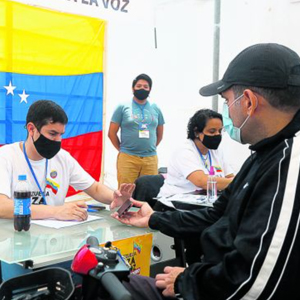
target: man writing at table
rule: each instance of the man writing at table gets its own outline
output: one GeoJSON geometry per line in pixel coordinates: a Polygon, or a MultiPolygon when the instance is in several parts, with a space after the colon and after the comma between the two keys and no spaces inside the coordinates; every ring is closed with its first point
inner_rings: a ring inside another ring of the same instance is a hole
{"type": "Polygon", "coordinates": [[[222,80],[202,88],[199,94],[206,96],[221,94],[225,101],[223,111],[223,120],[226,131],[235,140],[241,143],[248,143],[252,152],[231,184],[225,189],[212,208],[184,212],[178,211],[161,213],[152,211],[148,204],[136,201],[132,202],[141,209],[137,212],[131,212],[121,220],[115,213],[114,217],[124,223],[142,227],[149,226],[173,237],[186,238],[201,238],[202,260],[185,268],[167,267],[164,274],[158,274],[155,281],[148,278],[130,276],[130,282],[123,284],[131,291],[134,300],[145,299],[155,300],[176,295],[187,300],[216,300],[227,299],[268,300],[299,299],[300,255],[300,179],[299,175],[300,165],[300,57],[292,50],[279,44],[257,44],[242,51],[229,65],[222,80]]]}
{"type": "Polygon", "coordinates": [[[94,180],[78,163],[69,153],[61,148],[61,141],[68,119],[66,114],[62,108],[52,101],[46,100],[35,101],[30,107],[26,118],[27,140],[7,145],[0,148],[0,218],[13,218],[14,207],[12,199],[18,179],[18,175],[27,175],[27,180],[30,187],[32,204],[31,209],[31,215],[33,219],[39,219],[54,218],[60,220],[73,220],[82,221],[87,219],[87,206],[84,201],[80,201],[69,203],[64,203],[69,186],[73,187],[77,190],[82,190],[91,197],[100,202],[107,204],[111,204],[111,209],[119,206],[130,197],[134,188],[134,184],[125,184],[120,187],[120,191],[113,191],[101,183],[94,180]]]}

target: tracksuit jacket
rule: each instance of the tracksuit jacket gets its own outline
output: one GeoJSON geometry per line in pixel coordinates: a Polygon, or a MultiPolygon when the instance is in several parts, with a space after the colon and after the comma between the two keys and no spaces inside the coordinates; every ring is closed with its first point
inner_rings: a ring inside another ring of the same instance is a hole
{"type": "Polygon", "coordinates": [[[170,236],[182,238],[201,238],[201,249],[203,256],[203,260],[190,266],[176,278],[175,288],[185,300],[252,299],[264,300],[268,299],[285,300],[300,299],[300,185],[299,180],[300,152],[300,111],[298,111],[293,120],[282,130],[272,137],[265,139],[250,147],[253,152],[243,165],[240,171],[232,182],[215,203],[213,208],[207,208],[186,212],[179,211],[162,213],[156,212],[150,218],[149,224],[152,229],[157,229],[170,236]]]}

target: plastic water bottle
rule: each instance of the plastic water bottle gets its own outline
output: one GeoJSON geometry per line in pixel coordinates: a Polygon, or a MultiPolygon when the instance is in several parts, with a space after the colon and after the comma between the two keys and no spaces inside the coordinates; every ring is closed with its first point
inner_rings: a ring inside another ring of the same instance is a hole
{"type": "Polygon", "coordinates": [[[217,193],[217,184],[215,176],[215,174],[213,166],[211,166],[210,169],[207,182],[207,202],[212,203],[214,203],[217,199],[218,198],[217,193]]]}
{"type": "Polygon", "coordinates": [[[30,227],[31,211],[31,194],[27,180],[27,179],[26,175],[19,175],[18,178],[18,182],[16,188],[14,192],[14,226],[15,230],[20,231],[25,230],[23,231],[28,231],[30,227]]]}

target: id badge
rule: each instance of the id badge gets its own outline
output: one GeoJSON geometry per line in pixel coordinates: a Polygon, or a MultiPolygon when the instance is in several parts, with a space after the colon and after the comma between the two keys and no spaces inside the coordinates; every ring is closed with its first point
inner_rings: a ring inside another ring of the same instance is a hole
{"type": "Polygon", "coordinates": [[[150,135],[149,130],[139,130],[139,138],[145,138],[149,139],[150,135]]]}

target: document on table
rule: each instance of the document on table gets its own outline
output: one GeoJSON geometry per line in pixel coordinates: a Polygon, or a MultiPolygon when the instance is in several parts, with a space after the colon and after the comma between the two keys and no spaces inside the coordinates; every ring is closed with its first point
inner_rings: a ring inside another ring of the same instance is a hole
{"type": "Polygon", "coordinates": [[[31,220],[31,223],[34,224],[53,228],[58,229],[66,227],[68,227],[82,224],[92,221],[101,219],[103,218],[98,216],[92,215],[88,215],[88,216],[87,220],[83,221],[62,221],[54,219],[35,220],[31,220]]]}
{"type": "Polygon", "coordinates": [[[206,201],[206,196],[204,195],[196,195],[188,193],[183,193],[185,194],[177,194],[167,197],[163,197],[159,199],[161,202],[169,202],[173,201],[184,202],[194,204],[199,204],[203,205],[206,201]]]}

